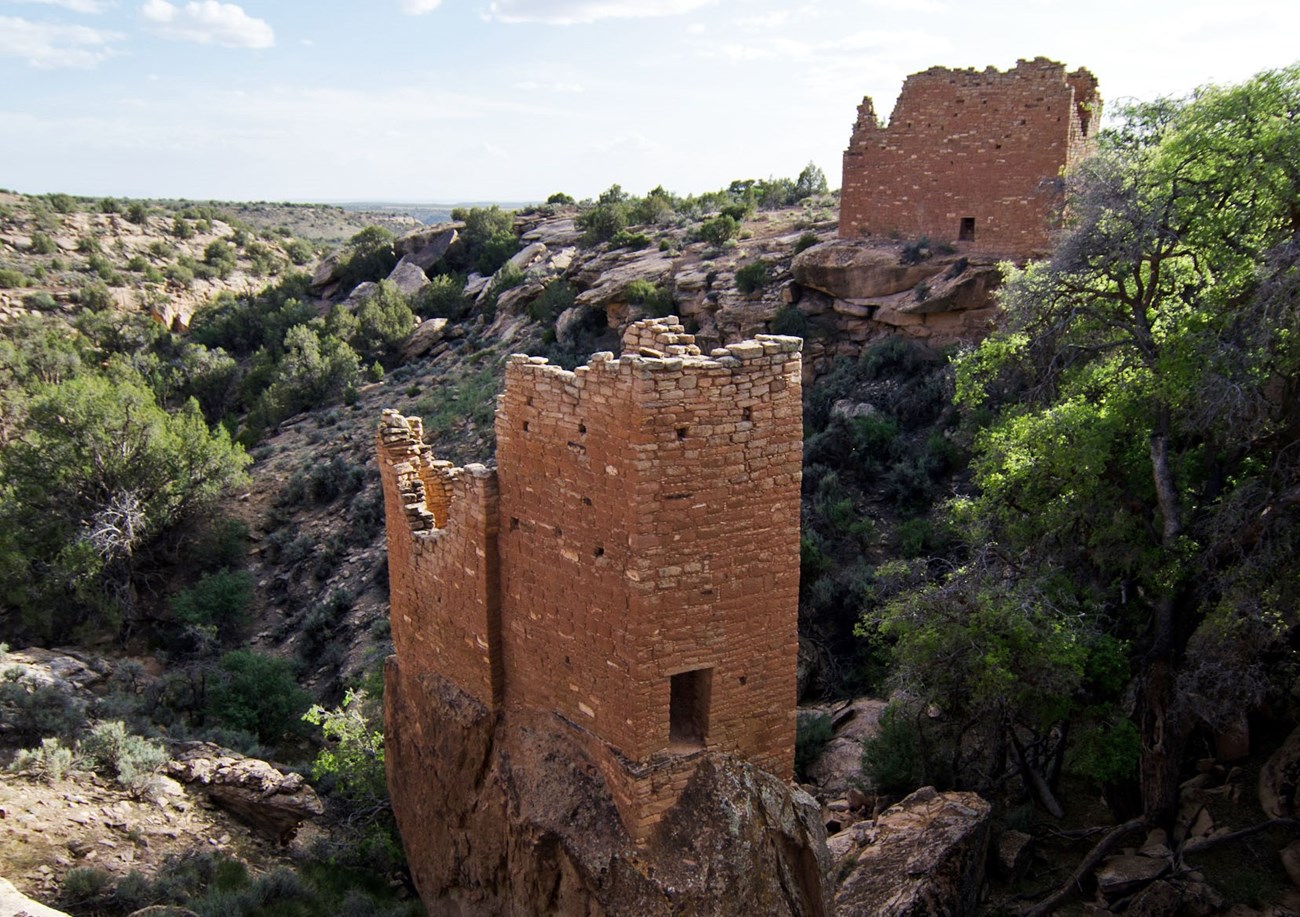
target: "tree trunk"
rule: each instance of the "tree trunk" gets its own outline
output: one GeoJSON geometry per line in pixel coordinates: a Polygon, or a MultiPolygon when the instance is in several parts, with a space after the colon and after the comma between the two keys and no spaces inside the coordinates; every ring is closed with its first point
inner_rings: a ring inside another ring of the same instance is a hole
{"type": "Polygon", "coordinates": [[[1171,832],[1177,814],[1179,795],[1179,771],[1185,739],[1179,717],[1173,709],[1175,686],[1173,666],[1168,653],[1150,662],[1141,678],[1138,701],[1140,748],[1139,776],[1144,816],[1148,824],[1159,826],[1171,832]]]}

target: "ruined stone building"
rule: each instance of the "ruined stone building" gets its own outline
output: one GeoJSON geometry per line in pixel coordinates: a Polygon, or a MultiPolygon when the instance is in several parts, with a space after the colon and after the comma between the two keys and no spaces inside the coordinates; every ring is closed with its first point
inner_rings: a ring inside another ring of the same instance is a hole
{"type": "Polygon", "coordinates": [[[970,250],[1022,258],[1047,251],[1054,219],[1062,200],[1062,176],[1092,149],[1102,107],[1095,76],[1083,68],[1067,74],[1063,65],[1041,57],[1018,62],[1010,71],[933,68],[907,77],[887,125],[880,125],[871,99],[864,96],[843,162],[839,236],[845,240],[877,235],[955,243],[970,250]]]}
{"type": "Polygon", "coordinates": [[[385,411],[377,445],[386,506],[395,662],[405,673],[435,672],[490,709],[505,712],[520,707],[550,712],[600,768],[629,833],[641,838],[676,800],[698,754],[706,750],[736,754],[783,778],[791,777],[794,745],[801,454],[801,341],[769,335],[703,354],[674,318],[641,321],[627,329],[622,357],[600,352],[573,373],[523,354],[510,357],[496,416],[496,467],[455,467],[432,456],[417,419],[385,411]]]}

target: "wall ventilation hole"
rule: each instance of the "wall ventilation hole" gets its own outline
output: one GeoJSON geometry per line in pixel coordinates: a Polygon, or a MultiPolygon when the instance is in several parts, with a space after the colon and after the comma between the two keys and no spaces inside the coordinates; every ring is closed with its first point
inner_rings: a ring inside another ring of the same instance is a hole
{"type": "Polygon", "coordinates": [[[522,428],[524,432],[529,432],[530,428],[529,422],[525,421],[523,424],[522,428]]]}
{"type": "Polygon", "coordinates": [[[605,553],[605,549],[601,546],[597,546],[593,553],[595,557],[602,557],[605,553]]]}
{"type": "Polygon", "coordinates": [[[743,686],[747,685],[747,676],[741,675],[739,678],[739,683],[743,686]]]}
{"type": "Polygon", "coordinates": [[[585,496],[581,498],[582,505],[586,506],[591,506],[593,501],[588,497],[585,496]]]}
{"type": "Polygon", "coordinates": [[[587,430],[585,423],[580,422],[577,427],[579,434],[586,434],[587,430]]]}
{"type": "Polygon", "coordinates": [[[676,430],[676,436],[679,441],[686,439],[688,431],[688,427],[678,427],[676,430]]]}
{"type": "Polygon", "coordinates": [[[752,421],[752,408],[748,407],[742,408],[742,413],[741,417],[742,421],[752,421]]]}
{"type": "Polygon", "coordinates": [[[528,396],[526,400],[526,405],[531,407],[534,402],[533,396],[528,396]]]}
{"type": "Polygon", "coordinates": [[[557,539],[563,537],[563,531],[561,527],[557,526],[554,529],[554,534],[557,539]]]}
{"type": "Polygon", "coordinates": [[[512,531],[518,530],[520,522],[517,517],[510,517],[509,529],[512,531]]]}

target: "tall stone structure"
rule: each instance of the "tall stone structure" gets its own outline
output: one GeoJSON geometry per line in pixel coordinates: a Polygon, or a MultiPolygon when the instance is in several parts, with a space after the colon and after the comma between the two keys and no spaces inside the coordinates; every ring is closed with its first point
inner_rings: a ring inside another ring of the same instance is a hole
{"type": "Polygon", "coordinates": [[[934,243],[949,242],[970,250],[1020,258],[1048,250],[1053,221],[1062,201],[1063,175],[1092,150],[1102,108],[1095,77],[1083,68],[1067,74],[1064,65],[1041,57],[1020,61],[1010,71],[933,68],[907,77],[887,126],[879,123],[870,97],[864,97],[843,163],[839,236],[855,240],[867,235],[926,236],[934,243]]]}
{"type": "Polygon", "coordinates": [[[549,712],[599,768],[630,836],[644,839],[682,792],[703,752],[726,751],[788,780],[793,770],[802,435],[800,340],[766,335],[703,355],[675,318],[639,321],[626,332],[622,357],[600,352],[573,373],[523,354],[510,357],[496,416],[497,468],[453,466],[433,458],[418,421],[385,411],[377,446],[386,504],[393,640],[403,679],[435,672],[491,710],[549,712]]]}

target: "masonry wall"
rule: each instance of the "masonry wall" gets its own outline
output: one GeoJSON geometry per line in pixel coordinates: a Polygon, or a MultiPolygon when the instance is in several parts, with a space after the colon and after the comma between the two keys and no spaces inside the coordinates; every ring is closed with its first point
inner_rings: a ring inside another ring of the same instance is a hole
{"type": "Polygon", "coordinates": [[[839,236],[850,240],[870,235],[928,236],[932,242],[949,242],[978,251],[1022,257],[1045,252],[1062,198],[1062,175],[1090,151],[1102,111],[1095,76],[1083,69],[1067,74],[1063,65],[1040,57],[1020,62],[1010,71],[935,68],[907,77],[887,126],[879,125],[871,99],[864,98],[843,163],[839,236]],[[963,219],[974,237],[962,241],[963,219]]]}
{"type": "Polygon", "coordinates": [[[422,421],[385,410],[378,436],[378,457],[384,495],[389,560],[391,625],[395,652],[410,673],[438,672],[489,706],[503,701],[497,544],[497,486],[495,474],[480,464],[461,469],[434,459],[429,446],[423,443],[422,421]]]}
{"type": "Polygon", "coordinates": [[[738,344],[704,358],[677,324],[634,325],[619,360],[603,353],[573,374],[534,358],[513,358],[498,415],[504,653],[508,702],[550,707],[595,733],[633,761],[679,749],[670,749],[670,687],[673,674],[709,668],[705,746],[744,755],[776,773],[789,777],[793,756],[798,569],[798,510],[801,445],[799,341],[788,337],[738,344]]]}

